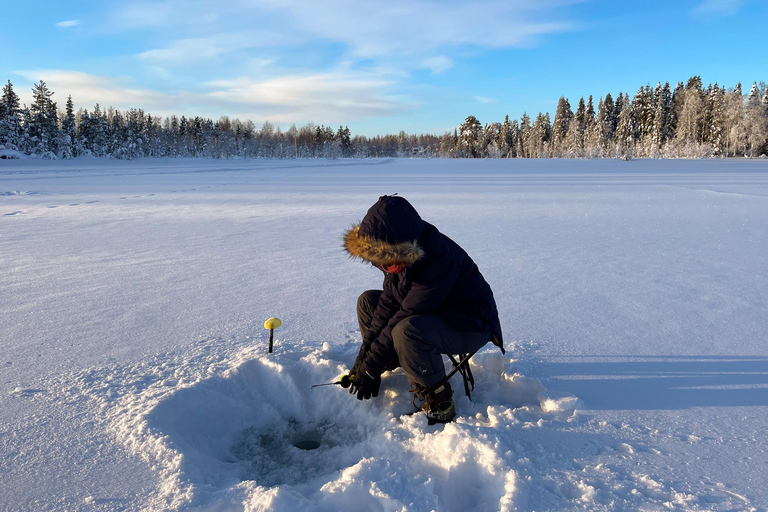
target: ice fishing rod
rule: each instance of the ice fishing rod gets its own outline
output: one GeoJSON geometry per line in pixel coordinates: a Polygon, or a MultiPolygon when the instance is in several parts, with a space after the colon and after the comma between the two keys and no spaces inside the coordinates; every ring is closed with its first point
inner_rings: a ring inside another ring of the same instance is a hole
{"type": "Polygon", "coordinates": [[[352,383],[354,377],[348,374],[345,374],[337,381],[329,383],[311,385],[309,390],[311,390],[317,387],[330,386],[335,385],[339,385],[344,388],[348,388],[352,383]]]}
{"type": "MultiPolygon", "coordinates": [[[[449,381],[450,378],[465,367],[468,367],[468,363],[470,359],[477,351],[468,354],[457,363],[454,363],[453,369],[442,379],[438,382],[426,388],[426,391],[433,391],[449,381]]],[[[338,385],[347,388],[352,384],[354,377],[348,374],[344,374],[338,381],[327,383],[311,385],[310,390],[318,387],[338,385]]]]}

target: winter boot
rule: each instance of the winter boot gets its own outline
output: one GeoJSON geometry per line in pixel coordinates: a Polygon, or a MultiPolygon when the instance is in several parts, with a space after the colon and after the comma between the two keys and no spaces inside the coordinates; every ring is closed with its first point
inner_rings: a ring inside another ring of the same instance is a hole
{"type": "Polygon", "coordinates": [[[434,391],[426,394],[424,402],[420,408],[427,418],[429,426],[438,423],[447,423],[452,421],[456,414],[455,406],[452,399],[453,391],[449,382],[446,382],[434,391]]]}

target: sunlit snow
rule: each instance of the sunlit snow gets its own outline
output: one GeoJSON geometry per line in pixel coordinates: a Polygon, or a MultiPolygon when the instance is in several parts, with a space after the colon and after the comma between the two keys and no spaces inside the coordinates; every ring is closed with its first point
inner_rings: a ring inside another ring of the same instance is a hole
{"type": "Polygon", "coordinates": [[[0,510],[321,510],[445,511],[532,510],[766,510],[768,456],[764,430],[768,420],[768,162],[760,160],[657,161],[472,160],[159,160],[115,161],[92,159],[52,162],[25,159],[0,161],[0,510]],[[491,345],[472,359],[477,386],[469,402],[456,381],[457,421],[431,427],[413,408],[402,371],[385,375],[380,398],[360,403],[339,387],[308,388],[335,379],[353,362],[360,341],[354,309],[358,294],[381,285],[382,273],[345,257],[339,236],[382,194],[399,192],[425,217],[469,251],[495,292],[508,350],[506,357],[491,345]],[[284,323],[275,333],[275,354],[268,354],[264,320],[273,315],[284,323]]]}

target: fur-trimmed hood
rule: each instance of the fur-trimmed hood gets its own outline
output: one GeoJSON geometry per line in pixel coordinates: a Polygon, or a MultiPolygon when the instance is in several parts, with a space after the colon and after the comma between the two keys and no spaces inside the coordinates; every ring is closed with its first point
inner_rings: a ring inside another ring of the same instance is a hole
{"type": "Polygon", "coordinates": [[[362,221],[345,232],[343,238],[343,246],[350,256],[378,265],[383,264],[404,263],[411,266],[424,256],[424,251],[419,242],[425,228],[424,222],[413,207],[404,198],[395,196],[381,196],[377,202],[370,208],[362,221]]]}

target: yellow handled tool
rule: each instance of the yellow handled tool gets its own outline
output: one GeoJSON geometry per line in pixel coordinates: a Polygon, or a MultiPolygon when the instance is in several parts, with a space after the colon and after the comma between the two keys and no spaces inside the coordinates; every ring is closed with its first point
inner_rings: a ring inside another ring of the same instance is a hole
{"type": "Polygon", "coordinates": [[[269,338],[269,345],[268,352],[271,353],[273,352],[273,339],[274,329],[280,327],[282,323],[281,320],[275,317],[271,317],[264,322],[264,327],[270,331],[269,338]]]}
{"type": "Polygon", "coordinates": [[[347,388],[351,386],[353,379],[354,381],[354,376],[350,374],[342,375],[338,381],[329,383],[313,385],[310,386],[310,390],[311,390],[317,387],[327,386],[334,385],[339,385],[343,387],[343,388],[347,388]]]}

